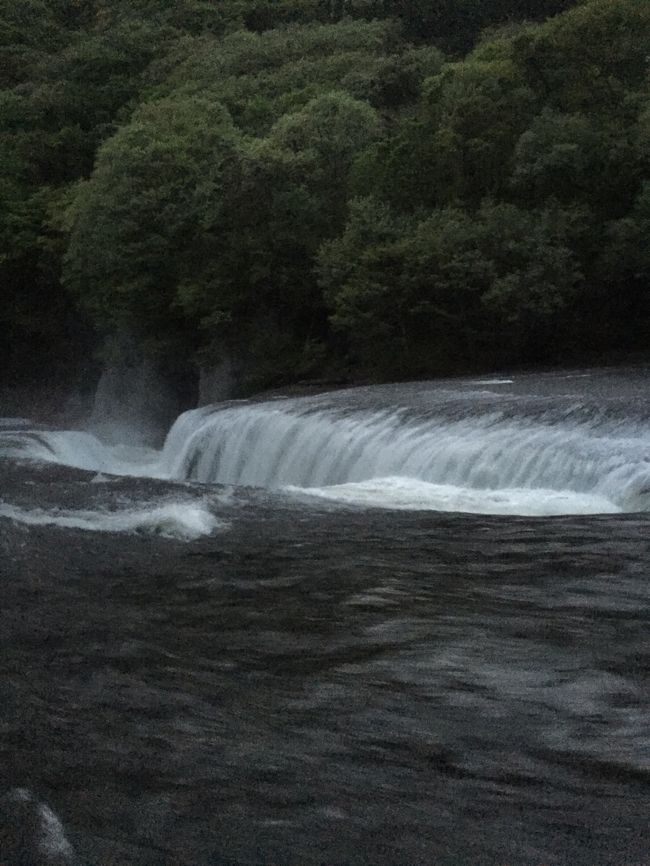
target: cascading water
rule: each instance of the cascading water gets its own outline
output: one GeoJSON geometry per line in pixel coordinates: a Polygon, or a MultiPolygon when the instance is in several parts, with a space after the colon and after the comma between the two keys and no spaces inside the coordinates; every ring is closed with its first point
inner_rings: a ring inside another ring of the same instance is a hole
{"type": "MultiPolygon", "coordinates": [[[[0,433],[7,449],[32,457],[105,472],[269,488],[367,506],[530,515],[643,511],[650,505],[650,422],[629,404],[624,412],[613,398],[591,402],[568,395],[520,396],[511,389],[500,393],[467,385],[465,390],[420,385],[367,388],[308,398],[285,398],[259,402],[233,402],[183,413],[170,430],[162,452],[104,445],[88,433],[17,431],[0,433]]],[[[494,380],[486,384],[509,385],[512,380],[494,380]]]]}
{"type": "Polygon", "coordinates": [[[253,486],[302,488],[315,495],[384,506],[533,514],[643,510],[650,483],[650,430],[638,426],[592,420],[562,423],[536,418],[506,418],[495,410],[453,418],[434,413],[426,417],[414,417],[404,409],[376,411],[305,407],[298,401],[266,403],[187,413],[170,432],[162,459],[171,475],[200,481],[253,486]]]}

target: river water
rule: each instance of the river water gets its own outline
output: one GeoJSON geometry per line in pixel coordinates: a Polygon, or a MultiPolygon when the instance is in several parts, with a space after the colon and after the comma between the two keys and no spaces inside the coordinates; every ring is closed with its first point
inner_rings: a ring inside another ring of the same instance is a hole
{"type": "Polygon", "coordinates": [[[103,443],[88,431],[48,430],[25,418],[0,421],[0,652],[0,864],[13,864],[330,866],[551,866],[647,866],[650,763],[649,709],[650,419],[646,369],[554,373],[363,388],[313,396],[234,402],[187,413],[175,423],[162,450],[141,448],[103,443]]]}

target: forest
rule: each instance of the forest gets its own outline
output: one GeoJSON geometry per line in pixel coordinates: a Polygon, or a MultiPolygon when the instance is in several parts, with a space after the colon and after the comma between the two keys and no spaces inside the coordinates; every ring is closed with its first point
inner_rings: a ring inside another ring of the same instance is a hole
{"type": "Polygon", "coordinates": [[[233,364],[240,393],[304,380],[377,381],[428,377],[450,372],[614,359],[647,352],[650,323],[650,2],[632,0],[175,0],[0,0],[0,357],[5,383],[90,381],[126,340],[168,375],[190,382],[200,368],[233,364]]]}

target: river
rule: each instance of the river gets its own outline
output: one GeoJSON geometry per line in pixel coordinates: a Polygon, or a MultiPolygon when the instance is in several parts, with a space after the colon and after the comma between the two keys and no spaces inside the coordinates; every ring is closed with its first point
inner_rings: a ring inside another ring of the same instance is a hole
{"type": "Polygon", "coordinates": [[[88,430],[49,430],[29,419],[0,420],[0,862],[5,866],[78,863],[87,866],[499,866],[648,866],[650,647],[648,640],[650,537],[650,406],[647,369],[572,371],[369,387],[313,396],[230,402],[181,415],[161,450],[133,446],[127,429],[122,443],[107,445],[88,430]]]}

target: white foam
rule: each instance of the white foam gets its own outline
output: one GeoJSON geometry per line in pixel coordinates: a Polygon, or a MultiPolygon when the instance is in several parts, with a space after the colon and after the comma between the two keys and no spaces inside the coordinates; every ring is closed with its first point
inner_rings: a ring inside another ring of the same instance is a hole
{"type": "Polygon", "coordinates": [[[50,807],[43,803],[40,803],[38,809],[41,822],[42,837],[40,841],[39,846],[44,853],[70,858],[73,854],[73,850],[65,835],[63,827],[60,821],[50,807]]]}
{"type": "Polygon", "coordinates": [[[23,808],[19,814],[13,817],[21,823],[15,828],[24,832],[32,823],[32,818],[38,818],[38,829],[34,828],[36,832],[32,839],[23,839],[29,847],[31,855],[29,862],[36,862],[32,859],[38,850],[38,863],[72,863],[74,859],[74,850],[67,838],[61,821],[51,808],[45,802],[39,802],[27,788],[14,788],[6,796],[8,802],[23,804],[23,808]]]}
{"type": "Polygon", "coordinates": [[[117,475],[160,477],[164,475],[159,466],[160,452],[153,449],[124,444],[113,446],[106,445],[90,433],[79,431],[38,431],[31,430],[0,433],[0,452],[6,456],[55,463],[81,469],[117,475]]]}
{"type": "Polygon", "coordinates": [[[471,384],[488,385],[492,385],[513,384],[515,380],[511,379],[501,379],[495,378],[493,379],[488,379],[474,380],[469,383],[471,384]]]}
{"type": "Polygon", "coordinates": [[[544,489],[509,488],[496,490],[480,490],[430,483],[403,477],[386,477],[355,483],[350,483],[317,488],[302,488],[291,486],[283,488],[293,495],[304,495],[347,504],[403,510],[427,510],[504,515],[545,516],[578,514],[619,513],[621,508],[602,496],[544,489]]]}
{"type": "Polygon", "coordinates": [[[25,788],[19,787],[11,790],[7,795],[9,800],[15,802],[31,802],[33,798],[31,792],[25,788]]]}
{"type": "Polygon", "coordinates": [[[193,540],[210,534],[217,529],[226,526],[203,503],[178,501],[154,505],[145,505],[118,511],[74,511],[33,509],[29,510],[6,504],[0,504],[0,516],[28,525],[42,526],[51,525],[88,531],[116,533],[147,533],[184,540],[193,540]]]}
{"type": "Polygon", "coordinates": [[[30,426],[32,424],[31,420],[23,417],[0,417],[0,428],[22,428],[30,426]]]}

